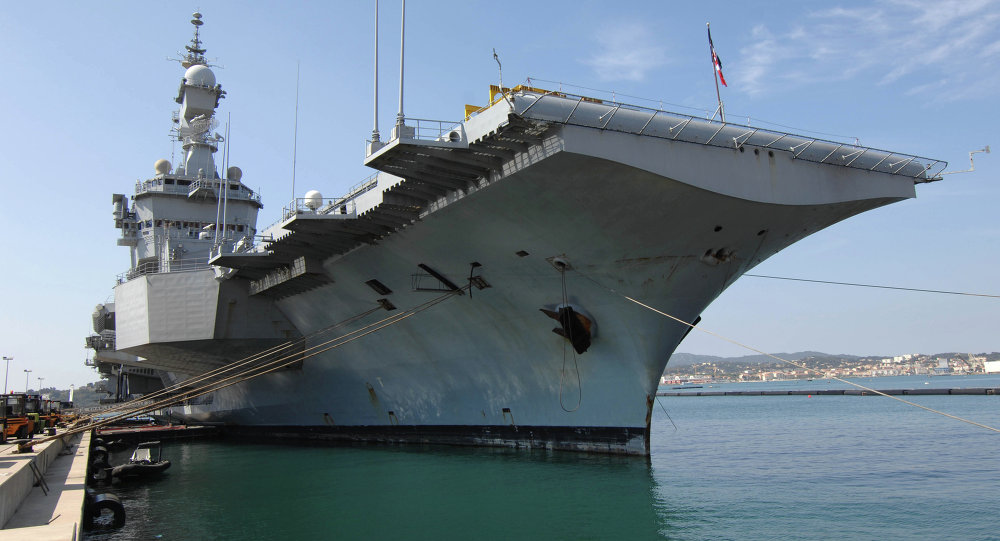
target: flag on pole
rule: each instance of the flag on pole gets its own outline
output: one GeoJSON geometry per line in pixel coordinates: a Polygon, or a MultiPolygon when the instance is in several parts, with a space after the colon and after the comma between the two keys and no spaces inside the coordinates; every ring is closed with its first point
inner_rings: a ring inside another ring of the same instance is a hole
{"type": "Polygon", "coordinates": [[[721,81],[722,85],[728,87],[723,75],[722,70],[722,66],[721,61],[718,56],[714,47],[711,36],[710,29],[709,27],[708,32],[708,38],[710,43],[710,47],[713,63],[719,79],[721,81]]]}

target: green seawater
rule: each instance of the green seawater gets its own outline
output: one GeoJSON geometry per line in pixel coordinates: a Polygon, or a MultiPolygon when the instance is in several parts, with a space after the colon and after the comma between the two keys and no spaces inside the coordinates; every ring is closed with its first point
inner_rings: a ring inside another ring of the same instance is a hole
{"type": "MultiPolygon", "coordinates": [[[[995,519],[1000,500],[1000,434],[881,397],[836,396],[660,397],[654,415],[651,457],[617,457],[558,452],[428,446],[346,446],[252,443],[226,439],[165,443],[164,453],[173,465],[159,480],[97,488],[119,494],[126,506],[127,526],[114,532],[87,534],[86,540],[199,539],[698,539],[1000,539],[995,519]]],[[[1000,426],[1000,396],[910,396],[906,400],[995,427],[1000,426]]],[[[996,378],[931,378],[934,386],[1000,386],[996,378]]],[[[877,388],[917,387],[924,379],[879,378],[877,388]]],[[[820,388],[818,382],[770,383],[776,387],[820,388]]],[[[113,463],[127,459],[126,452],[113,457],[113,463]]]]}

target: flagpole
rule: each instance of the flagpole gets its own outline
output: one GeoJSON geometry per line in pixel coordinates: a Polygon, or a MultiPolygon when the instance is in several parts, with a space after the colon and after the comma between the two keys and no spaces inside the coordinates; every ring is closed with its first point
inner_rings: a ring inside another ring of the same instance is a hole
{"type": "MultiPolygon", "coordinates": [[[[710,45],[710,57],[712,61],[712,65],[713,77],[717,94],[718,106],[718,111],[720,115],[720,118],[723,123],[725,122],[724,113],[724,109],[719,86],[714,47],[712,43],[710,29],[710,23],[706,23],[708,33],[708,37],[710,45]]],[[[713,120],[715,115],[713,113],[713,120]]]]}

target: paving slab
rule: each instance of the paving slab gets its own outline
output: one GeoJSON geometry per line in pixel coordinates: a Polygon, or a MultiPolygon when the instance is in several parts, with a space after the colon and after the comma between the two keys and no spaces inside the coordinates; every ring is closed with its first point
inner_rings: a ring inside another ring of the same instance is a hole
{"type": "Polygon", "coordinates": [[[32,453],[16,453],[16,444],[0,448],[0,470],[9,470],[0,474],[0,511],[13,507],[17,510],[6,521],[0,533],[0,539],[16,539],[36,541],[61,540],[67,541],[79,539],[81,535],[80,523],[82,517],[91,432],[87,431],[38,445],[32,453]],[[28,462],[35,462],[48,488],[47,494],[40,486],[34,486],[35,479],[28,462]],[[29,488],[23,496],[25,483],[29,488]]]}

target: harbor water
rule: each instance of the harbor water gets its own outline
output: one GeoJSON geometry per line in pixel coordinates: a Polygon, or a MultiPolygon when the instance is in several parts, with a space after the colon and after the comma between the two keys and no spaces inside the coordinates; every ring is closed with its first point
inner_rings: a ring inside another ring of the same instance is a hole
{"type": "MultiPolygon", "coordinates": [[[[88,534],[86,540],[189,539],[682,539],[819,539],[842,538],[1000,539],[994,512],[1000,504],[1000,478],[997,474],[999,434],[882,396],[757,396],[660,397],[654,411],[651,457],[617,457],[558,452],[419,446],[342,446],[242,442],[225,439],[164,443],[164,454],[173,464],[160,480],[104,488],[119,495],[126,506],[127,524],[116,532],[88,534]]],[[[1000,396],[901,396],[916,404],[1000,428],[1000,396]]],[[[973,387],[1000,387],[1000,376],[943,376],[865,379],[858,382],[877,389],[973,387]]],[[[841,383],[819,380],[704,386],[704,390],[803,389],[843,388],[841,383]]]]}

